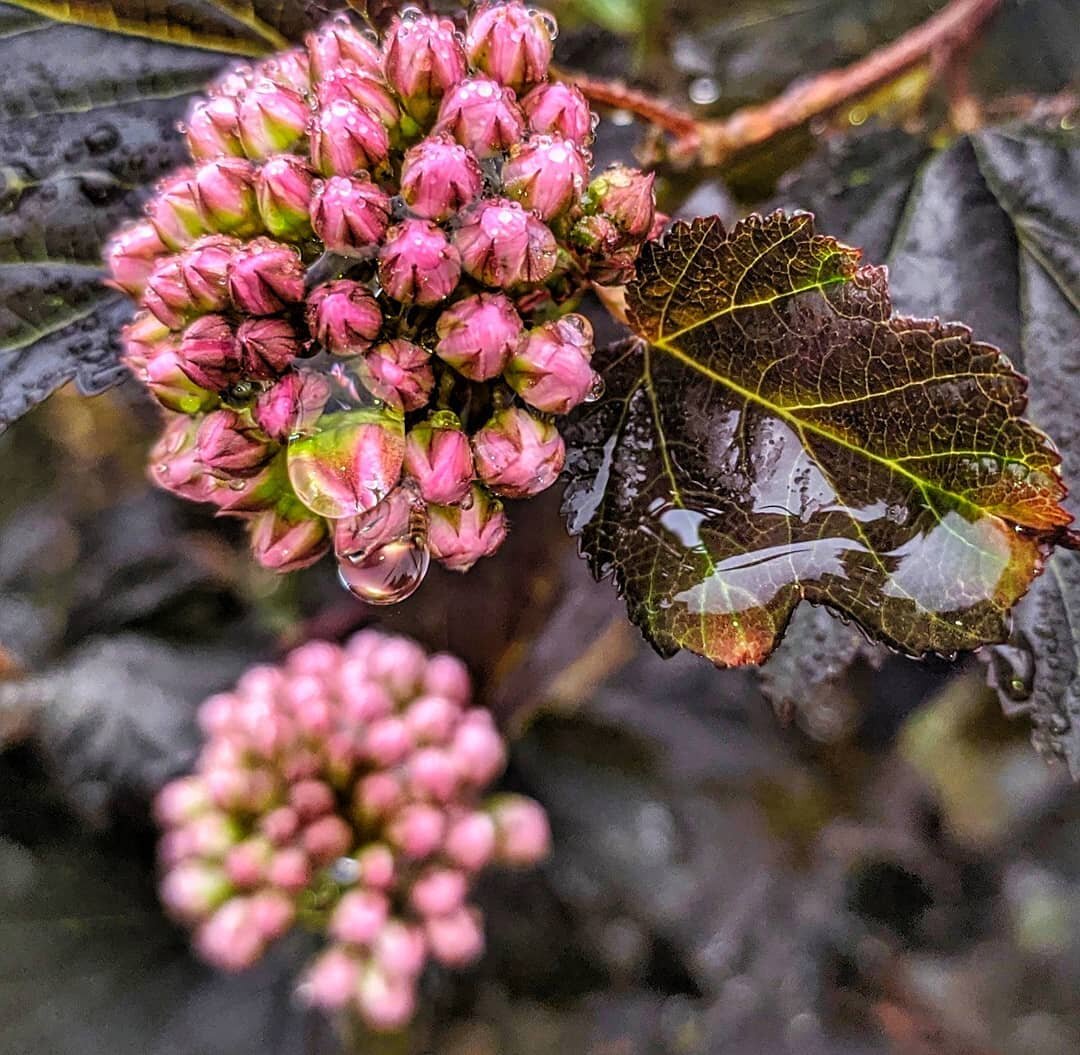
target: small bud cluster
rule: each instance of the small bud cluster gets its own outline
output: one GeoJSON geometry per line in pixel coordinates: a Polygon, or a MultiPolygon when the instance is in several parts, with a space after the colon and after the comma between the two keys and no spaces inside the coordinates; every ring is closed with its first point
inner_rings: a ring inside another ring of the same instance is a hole
{"type": "Polygon", "coordinates": [[[405,597],[420,583],[430,556],[461,572],[499,547],[507,531],[500,498],[528,498],[553,484],[566,457],[554,417],[599,394],[590,323],[570,310],[587,285],[625,283],[655,220],[652,176],[618,166],[589,181],[594,116],[577,88],[547,79],[555,27],[551,17],[511,1],[478,8],[463,34],[447,19],[405,10],[380,40],[357,29],[342,15],[308,36],[305,46],[227,73],[191,111],[185,129],[193,164],[163,181],[142,220],[117,232],[106,251],[113,284],[137,299],[139,311],[124,333],[125,360],[169,414],[153,458],[155,481],[166,489],[249,521],[254,556],[278,572],[307,566],[333,547],[344,583],[365,600],[383,604],[405,597]]]}
{"type": "Polygon", "coordinates": [[[469,707],[470,683],[463,663],[449,655],[430,656],[408,639],[363,630],[343,647],[317,641],[293,650],[282,667],[260,666],[247,671],[233,691],[205,700],[198,717],[206,739],[193,774],[165,785],[154,807],[164,834],[159,844],[162,901],[173,918],[194,930],[194,946],[203,958],[226,971],[244,970],[296,923],[325,935],[327,946],[311,965],[299,990],[311,1004],[330,1010],[352,1009],[373,1029],[399,1029],[413,1016],[417,980],[428,959],[456,968],[477,960],[484,943],[480,914],[466,899],[475,874],[490,864],[528,867],[548,855],[551,834],[541,806],[512,793],[481,799],[482,790],[503,770],[505,746],[487,711],[469,707]]]}

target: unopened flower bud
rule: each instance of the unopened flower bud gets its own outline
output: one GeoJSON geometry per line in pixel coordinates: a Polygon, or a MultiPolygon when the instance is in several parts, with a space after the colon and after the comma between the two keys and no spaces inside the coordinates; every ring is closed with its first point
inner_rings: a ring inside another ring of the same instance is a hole
{"type": "Polygon", "coordinates": [[[439,653],[430,657],[423,675],[423,689],[426,693],[444,697],[460,706],[464,706],[472,694],[472,684],[466,665],[455,656],[445,653],[439,653]]]}
{"type": "Polygon", "coordinates": [[[599,213],[609,218],[631,239],[642,240],[649,234],[654,221],[655,209],[654,174],[616,164],[594,179],[587,190],[591,206],[587,211],[599,213]]]}
{"type": "Polygon", "coordinates": [[[466,40],[467,55],[472,66],[488,74],[501,83],[517,90],[545,81],[553,51],[554,19],[516,2],[490,4],[475,12],[469,23],[466,40]]]}
{"type": "Polygon", "coordinates": [[[287,373],[257,397],[252,411],[254,419],[268,436],[282,443],[292,435],[306,433],[323,412],[330,395],[330,386],[324,375],[312,371],[302,370],[287,373]]]}
{"type": "Polygon", "coordinates": [[[253,68],[248,64],[237,64],[224,72],[208,85],[208,95],[212,98],[221,97],[239,99],[251,86],[253,79],[253,68]]]}
{"type": "Polygon", "coordinates": [[[483,488],[474,486],[470,490],[472,501],[458,506],[435,505],[429,506],[429,523],[428,544],[433,557],[450,570],[465,572],[479,560],[492,555],[502,545],[507,533],[507,520],[500,502],[491,498],[483,488]]]}
{"type": "Polygon", "coordinates": [[[431,306],[448,297],[457,286],[461,271],[461,262],[458,250],[439,227],[429,221],[414,219],[398,224],[387,232],[386,240],[379,252],[379,280],[388,295],[403,303],[431,306]]]}
{"type": "Polygon", "coordinates": [[[228,299],[228,274],[235,254],[240,244],[235,238],[212,235],[198,240],[178,256],[182,277],[195,307],[200,311],[207,312],[218,311],[226,306],[228,299]]]}
{"type": "Polygon", "coordinates": [[[182,169],[161,182],[156,189],[156,194],[147,207],[148,216],[161,241],[171,250],[178,250],[194,241],[206,231],[192,183],[193,171],[189,169],[182,169]]]}
{"type": "Polygon", "coordinates": [[[197,385],[207,390],[220,391],[236,383],[243,374],[239,348],[233,331],[227,320],[222,315],[206,315],[194,321],[184,332],[179,349],[180,365],[185,374],[197,385]]]}
{"type": "Polygon", "coordinates": [[[331,546],[325,519],[312,515],[300,502],[294,500],[282,500],[275,507],[257,514],[251,523],[250,542],[253,555],[261,566],[281,573],[289,572],[310,566],[322,558],[331,546]]]}
{"type": "Polygon", "coordinates": [[[522,99],[521,104],[531,130],[536,133],[562,136],[583,148],[593,137],[593,116],[586,98],[577,87],[561,82],[543,83],[534,88],[522,99]]]}
{"type": "Polygon", "coordinates": [[[309,860],[304,851],[297,847],[287,846],[275,852],[267,871],[267,879],[270,884],[288,891],[299,891],[309,882],[311,872],[309,860]]]}
{"type": "Polygon", "coordinates": [[[196,102],[189,114],[186,124],[186,138],[192,157],[198,161],[215,159],[224,156],[243,156],[243,149],[239,135],[239,113],[236,99],[229,96],[218,96],[196,102]]]}
{"type": "Polygon", "coordinates": [[[368,890],[353,890],[344,894],[333,911],[329,924],[329,933],[334,939],[348,944],[369,945],[376,937],[387,920],[390,906],[384,894],[368,890]]]}
{"type": "Polygon", "coordinates": [[[197,444],[201,461],[211,474],[226,480],[253,475],[262,467],[273,453],[272,447],[254,424],[235,411],[223,408],[207,414],[199,426],[197,444]]]}
{"type": "Polygon", "coordinates": [[[228,897],[231,888],[222,869],[203,863],[191,862],[180,864],[165,876],[161,886],[161,899],[168,912],[177,919],[188,922],[192,922],[204,917],[228,897]]]}
{"type": "Polygon", "coordinates": [[[264,944],[261,934],[253,924],[250,902],[245,898],[233,897],[222,906],[196,931],[194,943],[201,957],[222,970],[237,972],[250,967],[263,952],[264,944]]]}
{"type": "Polygon", "coordinates": [[[346,853],[353,843],[354,837],[351,827],[338,815],[329,815],[316,820],[305,829],[302,836],[304,849],[315,863],[325,865],[346,853]]]}
{"type": "Polygon", "coordinates": [[[143,375],[148,389],[163,407],[182,414],[194,414],[215,406],[218,401],[217,395],[192,380],[178,347],[174,342],[158,348],[144,366],[143,375]]]}
{"type": "Polygon", "coordinates": [[[331,812],[335,804],[335,796],[332,788],[323,781],[310,779],[297,782],[289,791],[289,804],[297,813],[301,820],[309,821],[331,812]]]}
{"type": "Polygon", "coordinates": [[[375,299],[365,285],[344,279],[321,284],[309,296],[307,302],[307,322],[311,334],[322,347],[338,356],[353,356],[367,351],[377,337],[382,325],[382,314],[375,299]]]}
{"type": "Polygon", "coordinates": [[[154,817],[157,823],[162,826],[176,827],[193,819],[211,807],[210,799],[204,784],[196,777],[189,776],[175,780],[166,785],[155,797],[153,807],[154,817]]]}
{"type": "Polygon", "coordinates": [[[308,34],[305,40],[312,76],[315,81],[321,81],[345,63],[350,63],[361,71],[375,77],[381,76],[383,71],[383,56],[377,44],[351,24],[346,16],[333,20],[316,31],[308,34]]]}
{"type": "Polygon", "coordinates": [[[587,318],[578,314],[570,314],[531,330],[521,342],[506,371],[506,379],[525,402],[544,412],[565,414],[585,400],[596,385],[597,377],[590,364],[594,348],[592,327],[587,318]]]}
{"type": "Polygon", "coordinates": [[[242,312],[254,315],[273,314],[304,299],[304,268],[298,252],[294,247],[265,238],[258,238],[246,244],[234,257],[229,279],[230,294],[235,307],[242,312]]]}
{"type": "Polygon", "coordinates": [[[538,284],[547,279],[554,270],[557,260],[557,245],[551,230],[539,219],[523,209],[519,203],[499,198],[479,203],[454,234],[454,241],[461,255],[462,266],[466,273],[485,285],[506,289],[526,284],[538,284]]]}
{"type": "Polygon", "coordinates": [[[291,807],[278,807],[263,817],[259,825],[260,829],[272,843],[278,846],[283,846],[291,840],[299,829],[299,817],[291,807]]]}
{"type": "Polygon", "coordinates": [[[410,149],[405,155],[400,182],[402,196],[413,212],[419,216],[434,221],[444,221],[480,196],[483,189],[483,175],[478,163],[467,148],[457,143],[447,135],[429,137],[410,149]]]}
{"type": "Polygon", "coordinates": [[[367,887],[385,891],[393,884],[396,874],[394,855],[390,848],[385,843],[375,843],[365,846],[356,856],[359,872],[359,880],[367,887]]]}
{"type": "Polygon", "coordinates": [[[588,176],[589,162],[572,141],[552,136],[538,136],[513,147],[502,171],[503,184],[506,193],[548,221],[569,210],[580,198],[585,188],[588,176]]]}
{"type": "Polygon", "coordinates": [[[441,802],[448,802],[453,798],[459,787],[459,777],[456,762],[448,752],[436,747],[425,747],[415,751],[407,761],[408,777],[411,791],[419,797],[441,802]]]}
{"type": "Polygon", "coordinates": [[[441,98],[464,78],[466,71],[465,55],[454,25],[450,20],[433,16],[422,16],[417,18],[395,19],[386,36],[385,46],[387,79],[412,117],[421,124],[426,124],[441,98]]]}
{"type": "Polygon", "coordinates": [[[406,724],[414,741],[419,744],[443,744],[448,740],[459,718],[460,708],[453,702],[445,697],[434,695],[423,695],[410,704],[404,715],[406,724]]]}
{"type": "Polygon", "coordinates": [[[254,159],[260,159],[291,150],[305,134],[310,115],[307,102],[299,92],[265,79],[257,82],[239,96],[238,124],[240,139],[247,157],[254,159]]]}
{"type": "Polygon", "coordinates": [[[181,329],[186,322],[199,313],[184,279],[179,259],[176,255],[160,258],[147,280],[141,304],[162,323],[172,330],[181,329]]]}
{"type": "Polygon", "coordinates": [[[358,376],[369,392],[392,407],[408,412],[421,408],[427,404],[434,385],[434,377],[430,363],[430,354],[422,347],[403,338],[395,338],[377,345],[362,355],[357,371],[358,376]]]}
{"type": "Polygon", "coordinates": [[[224,157],[205,163],[196,171],[192,183],[203,222],[207,229],[236,234],[241,237],[247,237],[262,231],[262,223],[257,209],[255,189],[256,169],[248,159],[236,157],[224,157]]]}
{"type": "Polygon", "coordinates": [[[409,979],[415,978],[423,968],[426,952],[426,943],[423,932],[420,928],[406,924],[397,919],[389,919],[374,941],[373,952],[374,960],[384,973],[394,978],[409,979]]]}
{"type": "Polygon", "coordinates": [[[490,806],[490,812],[495,825],[497,837],[496,850],[498,859],[507,865],[525,866],[534,864],[548,856],[551,848],[551,833],[546,813],[538,803],[523,796],[512,794],[504,794],[495,798],[490,806]]]}
{"type": "Polygon", "coordinates": [[[349,99],[339,98],[318,113],[311,126],[311,154],[314,165],[325,175],[350,176],[362,170],[375,171],[388,160],[390,145],[387,130],[380,120],[349,99]]]}
{"type": "Polygon", "coordinates": [[[463,907],[447,915],[426,919],[425,930],[432,956],[445,966],[458,967],[466,966],[474,962],[482,955],[484,947],[484,936],[479,917],[475,910],[463,907]]]}
{"type": "Polygon", "coordinates": [[[479,478],[497,494],[512,498],[523,498],[540,493],[554,483],[562,469],[565,459],[565,445],[555,426],[519,408],[508,408],[497,413],[473,438],[474,457],[479,478]]]}
{"type": "Polygon", "coordinates": [[[390,823],[388,830],[390,838],[406,857],[416,860],[424,859],[435,853],[441,844],[445,832],[446,820],[444,811],[432,805],[412,803],[400,810],[390,823]]]}
{"type": "Polygon", "coordinates": [[[447,832],[444,849],[446,856],[457,865],[469,871],[475,872],[487,865],[495,852],[496,842],[496,830],[494,822],[486,812],[472,812],[453,822],[447,832]]]}
{"type": "Polygon", "coordinates": [[[293,48],[286,51],[277,53],[257,64],[253,71],[253,81],[265,79],[305,96],[311,89],[311,74],[309,56],[304,48],[293,48]]]}
{"type": "Polygon", "coordinates": [[[269,942],[281,937],[293,923],[296,913],[295,905],[283,892],[265,888],[253,894],[250,900],[251,906],[251,918],[253,925],[264,941],[269,942]]]}
{"type": "Polygon", "coordinates": [[[259,837],[252,837],[235,845],[227,852],[224,863],[226,873],[233,884],[242,889],[250,889],[259,885],[263,880],[265,872],[273,853],[273,849],[269,841],[259,837]]]}
{"type": "Polygon", "coordinates": [[[376,118],[392,134],[400,121],[401,115],[393,96],[382,79],[362,72],[350,63],[331,72],[317,86],[318,105],[325,110],[340,99],[357,106],[366,113],[376,118]]]}
{"type": "Polygon", "coordinates": [[[310,216],[314,177],[306,161],[294,155],[280,155],[270,158],[259,170],[256,177],[256,197],[260,217],[267,230],[275,237],[290,240],[301,240],[310,236],[312,230],[310,216]]]}
{"type": "Polygon", "coordinates": [[[168,251],[154,225],[148,220],[127,225],[117,232],[108,242],[104,254],[104,260],[110,272],[112,285],[136,297],[141,294],[158,258],[168,251]]]}
{"type": "Polygon", "coordinates": [[[390,197],[368,178],[333,177],[323,183],[316,185],[312,208],[312,224],[316,233],[330,251],[346,256],[363,255],[384,238],[390,221],[391,205],[390,197]]]}
{"type": "Polygon", "coordinates": [[[468,494],[474,470],[471,449],[468,438],[458,425],[438,424],[430,420],[412,427],[406,438],[404,468],[417,482],[422,496],[426,502],[452,506],[468,494]]]}
{"type": "Polygon", "coordinates": [[[515,100],[513,91],[488,78],[472,77],[462,81],[447,94],[440,106],[435,131],[451,135],[481,159],[501,153],[523,137],[525,125],[524,117],[515,100]]]}
{"type": "Polygon", "coordinates": [[[290,366],[301,350],[300,341],[291,323],[281,317],[261,317],[244,320],[238,328],[236,334],[245,376],[260,380],[269,380],[278,377],[290,366]]]}
{"type": "Polygon", "coordinates": [[[442,916],[457,910],[463,905],[467,891],[466,878],[462,872],[447,868],[433,868],[421,874],[414,883],[410,891],[410,903],[417,913],[423,916],[442,916]]]}
{"type": "Polygon", "coordinates": [[[495,727],[488,712],[473,710],[466,715],[455,732],[451,747],[462,780],[479,787],[488,784],[502,772],[506,761],[504,742],[495,727]]]}
{"type": "Polygon", "coordinates": [[[380,1032],[394,1032],[402,1029],[414,1015],[416,1002],[415,989],[411,980],[394,978],[385,974],[375,966],[369,966],[361,974],[356,996],[358,1010],[367,1027],[380,1032]]]}

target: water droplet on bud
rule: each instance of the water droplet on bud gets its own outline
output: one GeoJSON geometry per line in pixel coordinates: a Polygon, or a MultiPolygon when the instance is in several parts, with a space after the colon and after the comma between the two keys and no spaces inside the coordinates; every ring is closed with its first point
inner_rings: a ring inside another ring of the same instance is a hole
{"type": "Polygon", "coordinates": [[[413,594],[425,577],[430,563],[430,553],[420,538],[403,538],[389,542],[361,560],[355,562],[347,556],[338,559],[338,577],[343,586],[358,599],[372,605],[392,605],[404,600],[413,594]]]}
{"type": "Polygon", "coordinates": [[[601,399],[605,391],[605,385],[604,378],[598,373],[594,374],[592,383],[585,397],[585,403],[592,403],[601,399]]]}

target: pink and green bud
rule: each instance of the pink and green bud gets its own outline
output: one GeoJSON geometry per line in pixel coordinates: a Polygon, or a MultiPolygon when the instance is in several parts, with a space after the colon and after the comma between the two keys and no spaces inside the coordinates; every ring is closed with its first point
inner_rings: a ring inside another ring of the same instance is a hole
{"type": "Polygon", "coordinates": [[[154,799],[153,809],[155,821],[162,827],[176,827],[192,820],[210,808],[211,802],[204,784],[196,777],[189,776],[177,779],[164,786],[154,799]]]}
{"type": "Polygon", "coordinates": [[[335,796],[332,788],[325,782],[313,779],[297,781],[289,791],[289,803],[302,821],[310,821],[331,812],[335,805],[335,796]]]}
{"type": "Polygon", "coordinates": [[[375,77],[383,76],[383,57],[377,43],[354,27],[345,15],[332,20],[318,30],[307,35],[305,42],[310,64],[310,70],[313,80],[320,81],[345,64],[350,63],[362,72],[375,77]]]}
{"type": "Polygon", "coordinates": [[[429,307],[447,298],[456,289],[461,273],[461,260],[457,249],[438,226],[426,220],[412,219],[392,227],[387,233],[386,240],[379,252],[378,274],[383,288],[389,296],[403,303],[429,307]]]}
{"type": "Polygon", "coordinates": [[[380,890],[388,890],[396,879],[396,866],[392,850],[385,843],[374,843],[366,846],[356,855],[359,881],[369,888],[380,890]]]}
{"type": "Polygon", "coordinates": [[[505,151],[523,137],[525,128],[524,116],[516,102],[513,91],[486,77],[471,77],[462,81],[447,94],[440,107],[435,132],[450,135],[480,158],[487,158],[505,151]]]}
{"type": "Polygon", "coordinates": [[[651,231],[655,216],[655,196],[654,187],[655,175],[621,165],[615,165],[593,180],[588,189],[589,206],[587,211],[601,214],[609,218],[628,238],[639,241],[644,240],[651,231]]]}
{"type": "Polygon", "coordinates": [[[430,353],[420,346],[403,338],[396,338],[376,345],[362,356],[356,371],[365,388],[376,397],[396,409],[407,412],[419,409],[427,405],[434,386],[434,376],[430,362],[430,353]]]}
{"type": "Polygon", "coordinates": [[[421,860],[434,854],[441,846],[446,827],[446,815],[444,810],[429,804],[411,803],[400,809],[388,825],[388,833],[392,842],[408,859],[421,860]]]}
{"type": "Polygon", "coordinates": [[[592,327],[587,318],[578,314],[570,314],[531,330],[520,344],[506,371],[506,380],[529,406],[548,413],[565,414],[588,398],[597,385],[597,377],[590,364],[594,348],[592,327]]]}
{"type": "Polygon", "coordinates": [[[589,163],[578,147],[571,141],[551,136],[537,136],[511,149],[510,155],[502,170],[503,183],[505,192],[544,219],[549,221],[566,212],[579,201],[587,184],[589,163]]]}
{"type": "Polygon", "coordinates": [[[193,170],[182,169],[158,184],[154,198],[147,205],[148,216],[162,243],[171,250],[178,250],[188,245],[204,234],[206,230],[193,186],[193,170]]]}
{"type": "MultiPolygon", "coordinates": [[[[413,536],[422,525],[424,514],[412,489],[404,486],[398,486],[372,508],[361,513],[336,520],[333,525],[335,553],[340,557],[353,562],[361,562],[383,547],[413,536]]],[[[369,718],[381,717],[383,697],[379,694],[366,693],[355,702],[357,706],[362,705],[369,718]]]]}
{"type": "Polygon", "coordinates": [[[273,848],[267,839],[253,837],[245,840],[231,848],[226,854],[224,864],[227,876],[234,885],[242,889],[250,889],[259,885],[263,880],[273,852],[273,848]]]}
{"type": "Polygon", "coordinates": [[[198,429],[197,444],[200,459],[210,474],[225,480],[252,475],[262,468],[273,454],[273,449],[265,436],[250,420],[235,411],[223,408],[211,412],[204,417],[198,429]]]}
{"type": "Polygon", "coordinates": [[[310,117],[310,111],[304,96],[298,92],[263,78],[239,95],[238,118],[239,135],[245,154],[252,159],[258,160],[293,149],[305,134],[310,117]]]}
{"type": "Polygon", "coordinates": [[[154,226],[149,220],[126,225],[110,239],[105,249],[104,260],[110,272],[110,284],[137,298],[143,292],[147,279],[153,270],[157,261],[168,250],[154,226]]]}
{"type": "Polygon", "coordinates": [[[421,874],[414,883],[409,893],[410,905],[421,917],[444,916],[461,908],[464,903],[467,892],[467,881],[465,875],[460,871],[448,868],[433,868],[421,874]]]}
{"type": "Polygon", "coordinates": [[[328,108],[339,100],[357,106],[366,113],[378,119],[387,131],[392,133],[397,127],[402,117],[398,106],[383,80],[362,72],[354,66],[346,65],[331,72],[317,87],[317,97],[320,108],[328,108]]]}
{"type": "Polygon", "coordinates": [[[197,315],[199,311],[184,280],[179,256],[169,256],[159,260],[147,281],[141,304],[158,320],[172,330],[182,329],[186,321],[197,315]]]}
{"type": "Polygon", "coordinates": [[[253,71],[253,80],[257,81],[265,79],[303,95],[307,95],[311,87],[311,72],[308,54],[303,48],[294,48],[283,52],[280,52],[257,64],[253,71]]]}
{"type": "Polygon", "coordinates": [[[425,693],[443,697],[460,706],[465,706],[472,694],[472,685],[467,666],[455,656],[445,653],[441,653],[431,656],[424,672],[422,688],[425,693]]]}
{"type": "Polygon", "coordinates": [[[552,274],[559,258],[556,240],[550,229],[540,219],[523,209],[519,203],[501,199],[493,199],[479,204],[454,234],[454,242],[460,252],[464,272],[485,285],[505,289],[544,282],[552,274]]]}
{"type": "Polygon", "coordinates": [[[250,900],[252,924],[265,942],[276,940],[286,932],[295,920],[296,910],[292,900],[282,892],[264,888],[253,895],[250,900]]]}
{"type": "Polygon", "coordinates": [[[179,865],[165,876],[161,886],[161,899],[167,911],[176,919],[186,922],[194,922],[205,917],[229,897],[230,889],[228,879],[220,868],[199,862],[187,862],[179,865]]]}
{"type": "Polygon", "coordinates": [[[220,391],[238,382],[242,376],[240,353],[233,330],[227,319],[220,315],[212,314],[197,319],[184,331],[179,350],[180,367],[197,386],[212,391],[220,391]]]}
{"type": "Polygon", "coordinates": [[[240,243],[235,238],[212,235],[200,239],[178,256],[182,277],[195,307],[201,312],[221,311],[228,303],[228,274],[240,243]]]}
{"type": "Polygon", "coordinates": [[[553,18],[516,2],[491,4],[477,11],[470,20],[466,37],[466,49],[469,61],[473,67],[486,73],[499,82],[518,91],[546,80],[552,56],[555,27],[553,18]]]}
{"type": "Polygon", "coordinates": [[[339,98],[321,110],[312,123],[310,131],[312,162],[326,176],[350,176],[362,170],[376,171],[388,160],[390,147],[388,132],[379,119],[349,99],[339,98]]]}
{"type": "Polygon", "coordinates": [[[432,556],[450,570],[464,572],[468,570],[480,559],[493,555],[505,540],[507,533],[507,520],[501,504],[480,487],[473,486],[470,491],[472,502],[459,505],[432,505],[429,509],[428,543],[432,556]]]}
{"type": "Polygon", "coordinates": [[[192,157],[197,161],[211,160],[225,156],[244,156],[239,134],[239,113],[236,98],[229,96],[215,96],[195,103],[190,112],[186,124],[186,138],[192,157]]]}
{"type": "Polygon", "coordinates": [[[355,999],[360,979],[361,967],[357,958],[339,947],[330,947],[316,959],[306,975],[301,991],[309,1005],[329,1011],[345,1010],[355,999]]]}
{"type": "Polygon", "coordinates": [[[384,925],[374,942],[372,951],[375,962],[387,976],[400,979],[412,979],[419,975],[425,962],[427,951],[425,938],[421,929],[404,923],[400,920],[392,918],[384,925]]]}
{"type": "Polygon", "coordinates": [[[413,427],[407,435],[404,462],[404,470],[416,481],[425,502],[451,506],[462,500],[469,492],[474,471],[471,447],[467,436],[456,423],[443,423],[429,420],[413,427]]]}
{"type": "Polygon", "coordinates": [[[439,100],[466,76],[466,58],[454,25],[450,20],[433,16],[397,18],[387,33],[384,50],[386,55],[385,70],[387,79],[412,117],[425,125],[435,111],[439,100]]]}
{"type": "Polygon", "coordinates": [[[508,408],[497,413],[473,438],[474,457],[479,478],[495,493],[509,498],[526,498],[544,491],[556,481],[565,461],[565,446],[556,426],[520,408],[508,408]]]}
{"type": "Polygon", "coordinates": [[[585,97],[577,87],[561,82],[552,82],[537,85],[520,101],[530,129],[533,133],[561,136],[583,148],[592,140],[594,128],[593,114],[585,97]]]}
{"type": "Polygon", "coordinates": [[[460,716],[460,709],[457,704],[444,697],[435,695],[425,695],[418,698],[410,704],[404,715],[407,726],[414,741],[420,744],[443,744],[448,740],[460,716]]]}
{"type": "Polygon", "coordinates": [[[284,471],[284,452],[270,461],[266,466],[250,477],[231,479],[228,486],[217,489],[210,499],[218,509],[218,515],[248,518],[274,508],[281,499],[283,494],[287,494],[288,484],[284,471]]]}
{"type": "Polygon", "coordinates": [[[196,932],[194,942],[196,949],[204,960],[225,971],[238,972],[250,967],[264,951],[264,941],[253,921],[249,899],[234,897],[221,906],[196,932]]]}
{"type": "Polygon", "coordinates": [[[312,226],[329,251],[346,256],[366,256],[385,236],[390,223],[391,205],[390,197],[368,178],[333,177],[323,183],[316,183],[312,207],[312,226]]]}
{"type": "Polygon", "coordinates": [[[151,467],[150,478],[159,487],[182,498],[198,502],[208,501],[220,483],[207,473],[200,459],[196,448],[197,422],[185,416],[178,415],[168,420],[163,433],[150,452],[149,463],[151,467]]]}
{"type": "Polygon", "coordinates": [[[247,319],[240,324],[236,333],[244,373],[247,377],[258,380],[272,380],[284,373],[302,351],[301,341],[289,320],[278,317],[259,317],[247,319]]]}
{"type": "Polygon", "coordinates": [[[479,915],[475,910],[463,907],[445,916],[433,917],[426,920],[425,931],[431,954],[438,962],[450,967],[463,967],[472,964],[482,955],[484,948],[484,937],[479,915]]]}
{"type": "Polygon", "coordinates": [[[194,414],[218,404],[218,396],[192,380],[186,368],[178,346],[173,342],[158,348],[143,368],[142,376],[149,391],[163,407],[181,414],[194,414]]]}
{"type": "Polygon", "coordinates": [[[210,98],[224,97],[237,99],[249,89],[253,80],[254,72],[251,66],[246,64],[238,64],[217,77],[208,87],[207,93],[210,98]]]}
{"type": "Polygon", "coordinates": [[[468,871],[475,872],[486,866],[491,860],[495,852],[497,838],[495,824],[489,815],[483,812],[472,812],[460,818],[452,823],[446,835],[444,851],[449,860],[468,871]]]}
{"type": "Polygon", "coordinates": [[[205,163],[196,172],[192,182],[203,222],[207,229],[235,234],[241,237],[247,237],[262,231],[262,224],[257,207],[255,189],[256,168],[248,159],[236,157],[226,157],[205,163]]]}
{"type": "Polygon", "coordinates": [[[429,746],[415,750],[407,762],[409,786],[412,793],[422,798],[444,803],[451,802],[459,788],[459,775],[456,762],[448,752],[436,747],[429,746]]]}
{"type": "Polygon", "coordinates": [[[378,304],[366,286],[350,280],[343,279],[323,284],[317,288],[308,296],[306,316],[310,333],[319,344],[333,354],[340,356],[354,356],[367,351],[379,334],[383,320],[378,304]]]}
{"type": "Polygon", "coordinates": [[[325,415],[320,420],[318,433],[291,441],[289,455],[289,477],[298,496],[314,513],[334,519],[351,516],[373,508],[393,490],[400,478],[404,453],[404,431],[400,415],[373,408],[325,415]]]}
{"type": "Polygon", "coordinates": [[[305,828],[302,834],[303,848],[315,864],[324,866],[347,852],[353,844],[354,834],[347,822],[337,815],[329,815],[316,820],[305,828]]]}
{"type": "Polygon", "coordinates": [[[502,863],[520,867],[533,865],[547,857],[551,850],[551,834],[547,815],[541,806],[531,799],[516,794],[506,794],[495,797],[489,808],[496,830],[496,857],[502,863]]]}
{"type": "Polygon", "coordinates": [[[378,768],[388,768],[401,764],[413,747],[407,727],[399,717],[390,716],[373,722],[365,734],[362,750],[362,757],[378,768]]]}
{"type": "Polygon", "coordinates": [[[303,240],[312,234],[310,217],[314,177],[305,159],[285,154],[270,158],[258,171],[255,185],[258,211],[266,230],[275,237],[290,240],[303,240]]]}
{"type": "Polygon", "coordinates": [[[305,295],[304,280],[305,271],[299,254],[294,247],[265,238],[258,238],[248,243],[235,254],[229,277],[229,292],[234,305],[240,312],[253,315],[266,315],[273,314],[302,301],[305,295]]]}
{"type": "Polygon", "coordinates": [[[390,977],[374,966],[368,966],[361,974],[356,996],[358,1012],[368,1027],[378,1032],[396,1032],[406,1026],[415,1013],[416,1003],[415,988],[411,980],[390,977]]]}
{"type": "Polygon", "coordinates": [[[352,890],[342,896],[331,916],[328,929],[329,935],[336,940],[348,944],[367,946],[373,942],[388,919],[390,906],[384,894],[368,890],[352,890]]]}
{"type": "Polygon", "coordinates": [[[302,890],[311,878],[311,866],[308,856],[301,848],[294,846],[285,846],[274,854],[267,871],[268,882],[273,886],[292,892],[302,890]]]}
{"type": "Polygon", "coordinates": [[[446,135],[429,137],[410,149],[405,155],[400,182],[401,194],[414,214],[436,222],[446,220],[479,197],[483,190],[483,175],[478,163],[468,150],[446,135]]]}
{"type": "Polygon", "coordinates": [[[576,247],[599,257],[604,257],[616,252],[622,245],[625,239],[623,233],[611,218],[600,214],[584,216],[577,220],[570,232],[570,242],[576,247]]]}
{"type": "Polygon", "coordinates": [[[288,373],[257,397],[252,413],[255,420],[266,434],[278,442],[284,442],[293,435],[308,432],[322,414],[330,395],[330,386],[324,375],[311,371],[303,370],[288,373]]]}
{"type": "Polygon", "coordinates": [[[462,780],[477,787],[481,787],[491,782],[501,773],[506,763],[506,753],[504,743],[494,725],[489,712],[473,709],[465,715],[454,734],[451,749],[462,780]]]}
{"type": "Polygon", "coordinates": [[[322,558],[330,549],[330,540],[325,520],[312,514],[297,500],[288,500],[257,514],[251,523],[250,542],[252,553],[262,567],[281,573],[289,572],[310,566],[322,558]]]}

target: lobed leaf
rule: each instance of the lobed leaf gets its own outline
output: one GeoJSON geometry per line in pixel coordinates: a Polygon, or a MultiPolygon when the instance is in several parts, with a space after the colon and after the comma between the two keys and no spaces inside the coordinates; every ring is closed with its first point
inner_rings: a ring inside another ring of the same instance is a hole
{"type": "Polygon", "coordinates": [[[687,648],[725,666],[762,661],[774,649],[800,599],[810,600],[852,617],[875,637],[908,654],[949,653],[1005,638],[1007,613],[1027,589],[1071,518],[1063,508],[1058,455],[1041,432],[1023,420],[1026,384],[996,347],[976,342],[965,325],[893,316],[884,268],[859,265],[859,252],[816,233],[810,214],[751,216],[728,232],[715,217],[677,224],[661,243],[647,244],[627,296],[629,322],[637,335],[601,357],[608,395],[579,415],[572,429],[565,511],[596,576],[612,575],[626,598],[631,617],[662,654],[687,648]]]}

